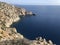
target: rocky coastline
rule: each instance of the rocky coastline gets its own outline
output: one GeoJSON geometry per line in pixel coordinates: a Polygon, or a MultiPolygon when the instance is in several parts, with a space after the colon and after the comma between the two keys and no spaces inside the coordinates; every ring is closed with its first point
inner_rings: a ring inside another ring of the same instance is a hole
{"type": "MultiPolygon", "coordinates": [[[[37,38],[35,39],[37,40],[31,40],[27,39],[21,34],[17,32],[16,28],[12,28],[9,26],[13,24],[12,23],[16,22],[22,19],[18,16],[20,16],[33,15],[33,13],[30,11],[29,13],[26,9],[22,8],[20,8],[13,6],[15,5],[11,5],[9,4],[4,2],[0,2],[0,45],[56,45],[54,44],[53,43],[50,39],[48,42],[44,39],[41,38],[43,37],[37,38]]],[[[34,14],[34,15],[35,15],[36,14],[34,14]]]]}

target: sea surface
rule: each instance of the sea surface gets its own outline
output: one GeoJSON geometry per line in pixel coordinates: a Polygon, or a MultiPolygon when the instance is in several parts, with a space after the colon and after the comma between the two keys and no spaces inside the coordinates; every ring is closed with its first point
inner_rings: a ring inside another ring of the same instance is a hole
{"type": "Polygon", "coordinates": [[[31,11],[37,15],[35,16],[27,16],[23,17],[20,21],[12,25],[15,27],[16,27],[17,31],[23,35],[25,36],[23,37],[25,37],[32,40],[36,38],[37,37],[42,37],[48,39],[46,40],[51,40],[58,45],[60,45],[60,6],[50,5],[17,5],[18,7],[22,7],[28,10],[29,11],[31,11]]]}

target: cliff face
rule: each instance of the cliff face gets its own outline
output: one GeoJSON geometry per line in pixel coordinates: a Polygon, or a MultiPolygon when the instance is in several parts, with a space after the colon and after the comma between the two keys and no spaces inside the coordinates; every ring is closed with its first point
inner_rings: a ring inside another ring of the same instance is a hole
{"type": "Polygon", "coordinates": [[[3,23],[1,22],[5,23],[5,26],[8,27],[14,22],[18,21],[20,19],[19,16],[24,15],[30,14],[31,16],[32,12],[31,13],[26,11],[24,8],[18,8],[13,5],[8,4],[3,2],[0,2],[0,22],[3,23]]]}
{"type": "Polygon", "coordinates": [[[15,28],[11,28],[10,25],[12,25],[13,22],[17,22],[18,20],[20,20],[20,17],[19,16],[21,16],[21,15],[25,16],[26,15],[28,14],[28,15],[32,15],[32,12],[27,12],[24,8],[18,8],[14,6],[3,2],[0,2],[0,45],[55,45],[50,41],[50,43],[47,43],[47,41],[45,41],[45,40],[41,41],[42,39],[41,40],[29,40],[25,38],[25,39],[24,36],[17,32],[17,30],[15,28]],[[45,44],[46,43],[46,44],[45,44]]]}
{"type": "Polygon", "coordinates": [[[14,6],[13,5],[7,4],[8,3],[0,2],[0,45],[6,45],[7,44],[7,45],[13,45],[13,43],[12,42],[17,41],[17,42],[14,43],[17,45],[17,43],[19,41],[21,40],[24,38],[23,35],[21,35],[20,33],[18,33],[15,28],[12,28],[10,26],[14,22],[17,22],[18,20],[20,20],[20,17],[19,16],[24,15],[25,16],[26,14],[25,12],[27,11],[24,8],[18,8],[14,6]],[[6,43],[6,42],[9,42],[9,43],[6,43]],[[13,40],[13,41],[12,41],[13,40]]]}

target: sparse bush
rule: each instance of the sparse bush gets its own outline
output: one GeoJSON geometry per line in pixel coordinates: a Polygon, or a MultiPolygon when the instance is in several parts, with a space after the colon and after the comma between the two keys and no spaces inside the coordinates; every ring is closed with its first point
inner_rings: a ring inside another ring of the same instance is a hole
{"type": "Polygon", "coordinates": [[[2,37],[3,36],[0,36],[0,41],[2,37]]]}

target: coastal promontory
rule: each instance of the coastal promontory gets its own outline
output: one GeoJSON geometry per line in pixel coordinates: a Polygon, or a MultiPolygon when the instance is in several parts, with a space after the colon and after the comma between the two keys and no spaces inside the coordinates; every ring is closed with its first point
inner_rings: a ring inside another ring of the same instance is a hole
{"type": "Polygon", "coordinates": [[[42,37],[36,38],[36,40],[30,40],[26,38],[21,34],[17,32],[16,28],[11,27],[10,25],[14,24],[13,23],[18,21],[21,20],[20,16],[32,15],[33,13],[30,11],[29,13],[26,9],[17,7],[13,6],[15,5],[11,5],[9,4],[4,2],[0,2],[0,45],[56,45],[52,43],[54,42],[50,41],[52,40],[46,41],[46,39],[42,39],[42,37]]]}

